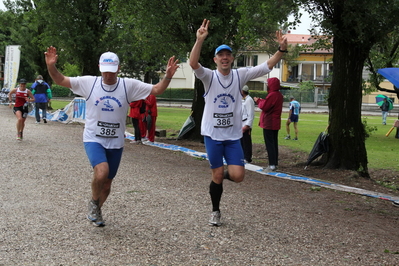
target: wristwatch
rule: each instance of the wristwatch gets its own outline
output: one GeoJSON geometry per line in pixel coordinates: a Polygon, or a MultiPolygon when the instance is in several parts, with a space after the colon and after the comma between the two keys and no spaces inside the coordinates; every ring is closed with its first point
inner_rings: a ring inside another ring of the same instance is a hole
{"type": "Polygon", "coordinates": [[[288,52],[287,48],[286,50],[281,50],[280,45],[278,48],[278,51],[284,53],[288,53],[288,52]]]}

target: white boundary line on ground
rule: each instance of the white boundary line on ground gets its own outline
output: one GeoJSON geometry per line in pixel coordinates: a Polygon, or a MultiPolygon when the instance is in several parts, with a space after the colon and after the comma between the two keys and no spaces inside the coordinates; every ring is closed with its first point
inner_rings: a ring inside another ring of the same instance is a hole
{"type": "MultiPolygon", "coordinates": [[[[245,163],[245,169],[261,174],[294,181],[303,182],[309,184],[331,189],[337,190],[350,193],[353,193],[365,196],[391,201],[399,201],[399,197],[380,193],[363,189],[332,183],[325,181],[306,177],[298,176],[293,175],[280,172],[264,172],[262,167],[253,164],[245,163]]],[[[207,154],[186,148],[176,145],[170,144],[166,144],[158,142],[150,142],[146,141],[148,142],[143,142],[143,144],[156,147],[174,151],[180,151],[194,157],[198,157],[207,160],[207,154]]],[[[127,132],[125,134],[127,139],[134,140],[134,135],[127,132]]]]}

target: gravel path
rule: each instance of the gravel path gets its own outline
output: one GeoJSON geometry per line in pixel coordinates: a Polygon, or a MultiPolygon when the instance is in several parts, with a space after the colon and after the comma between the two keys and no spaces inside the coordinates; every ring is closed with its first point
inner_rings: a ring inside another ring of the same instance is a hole
{"type": "Polygon", "coordinates": [[[207,222],[211,207],[208,191],[210,180],[210,173],[207,162],[184,154],[143,145],[132,145],[127,140],[121,165],[110,196],[103,208],[103,213],[107,226],[101,228],[93,227],[85,218],[90,189],[92,171],[85,154],[82,143],[83,125],[75,124],[65,125],[57,122],[35,125],[32,116],[27,119],[23,142],[15,141],[15,118],[8,106],[0,106],[1,165],[0,208],[0,265],[399,265],[399,208],[394,208],[390,202],[326,189],[316,189],[306,184],[269,177],[247,171],[246,181],[239,184],[225,182],[221,206],[223,227],[208,227],[207,222]]]}

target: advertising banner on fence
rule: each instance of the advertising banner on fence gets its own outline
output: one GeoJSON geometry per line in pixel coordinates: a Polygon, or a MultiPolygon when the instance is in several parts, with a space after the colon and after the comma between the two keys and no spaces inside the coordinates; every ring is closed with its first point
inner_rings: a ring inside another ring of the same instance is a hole
{"type": "Polygon", "coordinates": [[[3,87],[9,90],[10,90],[16,87],[16,84],[19,70],[20,62],[20,45],[9,45],[7,46],[6,47],[5,59],[4,70],[4,85],[3,87]]]}
{"type": "MultiPolygon", "coordinates": [[[[80,97],[75,97],[72,101],[63,108],[51,113],[49,112],[46,113],[46,116],[49,121],[55,121],[63,123],[69,123],[74,122],[85,123],[86,105],[86,101],[84,98],[80,97]]],[[[29,114],[29,116],[35,117],[35,109],[33,109],[29,114]]],[[[40,115],[42,116],[42,114],[40,111],[40,115]]]]}

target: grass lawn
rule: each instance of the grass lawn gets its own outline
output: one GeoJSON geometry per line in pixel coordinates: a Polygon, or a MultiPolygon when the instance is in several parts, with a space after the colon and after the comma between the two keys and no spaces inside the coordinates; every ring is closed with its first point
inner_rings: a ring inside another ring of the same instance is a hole
{"type": "MultiPolygon", "coordinates": [[[[395,139],[396,128],[387,138],[385,135],[391,127],[396,119],[396,114],[393,114],[387,118],[387,125],[382,125],[382,121],[381,116],[362,116],[367,122],[367,126],[376,126],[377,128],[366,141],[366,147],[368,155],[369,168],[380,169],[386,169],[399,170],[399,156],[397,156],[396,146],[399,145],[399,139],[395,139]]],[[[294,150],[303,151],[310,153],[319,134],[326,129],[328,121],[328,114],[324,114],[304,113],[300,114],[300,120],[298,124],[299,133],[298,137],[299,141],[287,140],[283,139],[286,136],[285,123],[289,113],[283,113],[281,129],[279,133],[279,145],[287,146],[294,150]]],[[[158,109],[157,128],[165,129],[169,132],[176,132],[181,129],[183,124],[189,115],[191,111],[190,109],[159,107],[158,109]]],[[[258,126],[260,113],[256,111],[252,137],[253,143],[264,143],[262,129],[258,126]]],[[[291,136],[293,133],[293,125],[291,125],[291,136]]]]}
{"type": "MultiPolygon", "coordinates": [[[[378,169],[390,169],[399,171],[399,156],[397,156],[396,146],[399,145],[399,139],[395,139],[396,128],[388,138],[385,135],[391,127],[391,126],[397,118],[396,114],[392,114],[387,119],[387,125],[383,126],[381,116],[362,116],[367,122],[367,126],[376,126],[377,128],[366,141],[366,147],[368,155],[369,168],[378,169]]],[[[283,140],[286,134],[285,125],[288,113],[283,113],[282,118],[282,126],[279,135],[279,145],[287,146],[294,150],[310,152],[319,134],[327,128],[328,114],[324,114],[304,113],[300,114],[300,119],[298,125],[299,132],[298,141],[288,140],[283,140]]],[[[190,109],[165,107],[158,107],[157,128],[166,130],[168,136],[174,133],[178,133],[191,111],[190,109]]],[[[262,131],[258,125],[260,112],[256,112],[252,136],[253,143],[264,143],[262,131]]],[[[70,100],[61,101],[55,99],[51,104],[54,110],[60,109],[70,102],[70,100]]],[[[293,135],[293,127],[291,124],[291,135],[293,135]]]]}

